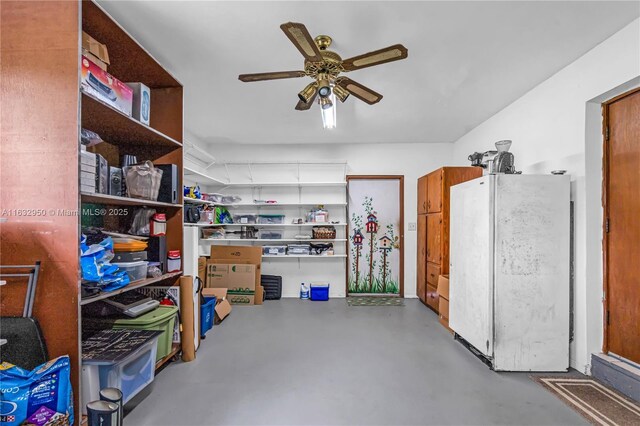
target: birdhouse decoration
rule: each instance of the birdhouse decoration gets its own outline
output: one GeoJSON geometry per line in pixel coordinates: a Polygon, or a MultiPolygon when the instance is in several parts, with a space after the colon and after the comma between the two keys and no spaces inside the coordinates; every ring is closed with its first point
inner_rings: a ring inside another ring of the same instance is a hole
{"type": "Polygon", "coordinates": [[[363,243],[364,237],[360,230],[361,229],[356,229],[352,238],[354,246],[361,246],[363,243]]]}
{"type": "Polygon", "coordinates": [[[367,218],[366,229],[367,233],[377,233],[378,229],[378,221],[376,216],[372,213],[370,214],[369,214],[367,218]]]}
{"type": "Polygon", "coordinates": [[[380,243],[380,249],[383,250],[387,251],[392,249],[393,245],[393,241],[388,237],[386,235],[379,239],[380,243]]]}

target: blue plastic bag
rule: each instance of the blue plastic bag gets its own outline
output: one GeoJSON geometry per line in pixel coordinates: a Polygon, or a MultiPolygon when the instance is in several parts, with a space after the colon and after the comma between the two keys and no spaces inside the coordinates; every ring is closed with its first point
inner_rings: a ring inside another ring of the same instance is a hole
{"type": "Polygon", "coordinates": [[[31,425],[44,426],[72,425],[74,420],[73,409],[73,395],[70,380],[70,362],[68,356],[61,356],[39,366],[32,371],[28,371],[7,362],[0,364],[0,425],[5,426],[31,425]]]}
{"type": "Polygon", "coordinates": [[[121,271],[118,267],[109,263],[113,256],[113,241],[110,236],[98,244],[94,244],[89,247],[86,243],[86,236],[82,234],[81,245],[81,261],[82,277],[84,281],[97,282],[100,284],[103,291],[113,291],[125,286],[130,282],[129,276],[125,271],[121,271]]]}

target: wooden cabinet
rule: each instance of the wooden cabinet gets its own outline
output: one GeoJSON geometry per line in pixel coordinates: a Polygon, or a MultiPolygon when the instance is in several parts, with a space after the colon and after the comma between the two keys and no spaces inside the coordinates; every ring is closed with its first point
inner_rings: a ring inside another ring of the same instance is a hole
{"type": "MultiPolygon", "coordinates": [[[[426,215],[418,215],[417,232],[418,237],[417,254],[418,259],[417,262],[417,295],[423,303],[426,303],[426,280],[427,276],[426,269],[427,265],[426,254],[426,232],[427,228],[426,221],[426,215]]],[[[425,207],[426,205],[426,198],[425,201],[425,207]]]]}
{"type": "Polygon", "coordinates": [[[427,215],[427,239],[426,243],[427,251],[427,261],[433,263],[440,264],[442,259],[442,213],[432,213],[427,215]]]}
{"type": "Polygon", "coordinates": [[[442,191],[443,173],[441,169],[427,175],[427,213],[441,212],[442,208],[442,191]]]}
{"type": "Polygon", "coordinates": [[[450,204],[449,191],[450,187],[459,183],[474,179],[482,175],[482,169],[475,167],[442,167],[418,179],[418,203],[417,210],[418,214],[417,257],[417,294],[421,301],[437,312],[438,308],[437,281],[440,274],[448,274],[449,270],[449,208],[450,204]]]}
{"type": "Polygon", "coordinates": [[[427,201],[428,197],[427,192],[428,185],[427,184],[427,176],[418,179],[418,192],[417,196],[418,208],[418,214],[427,214],[427,201]]]}

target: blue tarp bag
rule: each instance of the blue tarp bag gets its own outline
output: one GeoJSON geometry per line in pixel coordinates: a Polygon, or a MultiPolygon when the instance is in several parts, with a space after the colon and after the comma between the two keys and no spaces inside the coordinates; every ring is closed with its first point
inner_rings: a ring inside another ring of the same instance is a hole
{"type": "Polygon", "coordinates": [[[73,395],[70,380],[70,362],[68,356],[61,356],[39,366],[32,371],[28,371],[7,362],[0,364],[0,425],[5,426],[31,425],[44,426],[72,425],[74,420],[73,409],[73,395]]]}

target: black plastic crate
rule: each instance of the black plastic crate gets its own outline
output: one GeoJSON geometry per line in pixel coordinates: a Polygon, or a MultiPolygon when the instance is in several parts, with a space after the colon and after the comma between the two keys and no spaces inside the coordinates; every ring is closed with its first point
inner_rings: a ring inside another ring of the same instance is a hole
{"type": "Polygon", "coordinates": [[[282,291],[282,276],[265,275],[261,275],[261,284],[264,288],[265,300],[277,300],[281,299],[282,291]]]}

